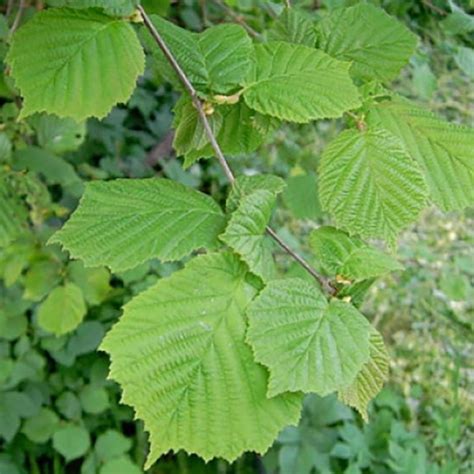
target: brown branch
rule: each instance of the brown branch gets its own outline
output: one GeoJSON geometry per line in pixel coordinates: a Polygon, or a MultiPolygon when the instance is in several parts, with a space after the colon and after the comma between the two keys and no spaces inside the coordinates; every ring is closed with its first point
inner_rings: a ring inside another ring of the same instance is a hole
{"type": "Polygon", "coordinates": [[[218,5],[222,9],[223,9],[228,16],[237,23],[241,25],[250,35],[257,39],[261,39],[261,34],[256,31],[244,20],[242,16],[238,14],[224,2],[220,0],[212,0],[214,4],[218,5]]]}
{"type": "MultiPolygon", "coordinates": [[[[213,132],[201,101],[198,96],[197,92],[161,36],[140,4],[138,9],[143,19],[145,25],[179,78],[186,90],[189,94],[196,109],[205,131],[207,137],[231,185],[235,184],[235,177],[226,160],[213,132]]],[[[321,275],[314,269],[299,255],[288,246],[276,233],[273,229],[267,226],[266,231],[271,238],[276,241],[278,245],[302,266],[311,276],[315,278],[320,285],[328,294],[333,295],[335,291],[328,278],[321,275]]]]}
{"type": "Polygon", "coordinates": [[[23,12],[25,0],[20,0],[20,4],[19,5],[18,10],[11,28],[9,32],[9,36],[12,36],[14,32],[15,32],[19,25],[23,12]]]}

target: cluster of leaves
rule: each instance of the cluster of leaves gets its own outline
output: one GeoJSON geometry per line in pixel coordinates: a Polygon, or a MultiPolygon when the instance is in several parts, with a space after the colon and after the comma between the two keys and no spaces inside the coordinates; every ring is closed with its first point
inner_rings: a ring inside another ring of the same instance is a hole
{"type": "MultiPolygon", "coordinates": [[[[397,234],[413,222],[430,200],[444,210],[459,210],[473,203],[474,178],[471,153],[474,138],[473,130],[447,123],[385,88],[408,60],[416,46],[416,37],[382,10],[364,3],[352,7],[334,10],[315,23],[298,10],[285,10],[262,42],[254,42],[239,25],[220,25],[195,34],[156,16],[151,19],[197,91],[212,130],[225,154],[252,153],[281,122],[303,123],[350,114],[354,122],[325,148],[319,168],[319,196],[323,207],[341,228],[323,227],[311,233],[310,243],[318,269],[331,280],[336,298],[328,298],[311,279],[282,277],[273,260],[271,243],[265,233],[277,198],[286,185],[280,177],[269,175],[238,177],[222,208],[213,198],[185,185],[165,179],[133,179],[87,183],[80,205],[63,228],[48,240],[59,244],[90,267],[106,266],[118,275],[156,258],[163,262],[178,261],[203,248],[210,252],[190,260],[184,267],[132,299],[124,308],[124,314],[100,346],[112,356],[111,376],[121,384],[124,402],[131,405],[150,433],[151,449],[146,466],[168,451],[183,449],[207,459],[218,457],[233,460],[246,450],[264,452],[282,428],[299,420],[303,391],[323,395],[334,392],[366,416],[368,402],[379,391],[387,375],[388,358],[381,336],[357,309],[364,293],[377,277],[402,268],[394,257],[360,239],[381,238],[394,247],[397,234]],[[366,24],[378,25],[369,31],[366,24]]],[[[56,120],[33,115],[44,112],[80,121],[90,116],[104,117],[116,103],[128,100],[144,67],[144,53],[130,20],[137,21],[133,1],[109,2],[87,0],[79,2],[51,1],[56,7],[35,14],[14,36],[6,59],[15,83],[24,100],[19,119],[56,120]]],[[[61,262],[56,285],[36,313],[39,327],[60,336],[76,328],[85,314],[88,301],[87,284],[108,290],[108,272],[103,268],[85,269],[82,264],[61,262]]],[[[187,165],[214,154],[200,116],[186,92],[175,105],[174,146],[187,165]]],[[[21,235],[27,209],[16,188],[25,184],[8,172],[0,207],[4,245],[21,235]]],[[[153,54],[157,71],[179,91],[183,90],[176,73],[143,28],[140,37],[153,54]]],[[[80,195],[81,183],[55,161],[49,174],[80,195]]],[[[30,147],[18,152],[21,166],[34,170],[40,150],[30,147]]],[[[33,261],[15,262],[18,280],[33,261]]],[[[61,261],[59,250],[54,246],[51,252],[61,261]]]]}

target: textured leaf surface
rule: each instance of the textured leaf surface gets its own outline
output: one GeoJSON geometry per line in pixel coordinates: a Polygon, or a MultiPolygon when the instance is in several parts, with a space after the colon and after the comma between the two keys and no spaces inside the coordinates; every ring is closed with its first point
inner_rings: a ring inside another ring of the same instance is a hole
{"type": "Polygon", "coordinates": [[[446,211],[463,209],[474,204],[474,129],[449,123],[410,102],[397,99],[392,102],[384,102],[371,109],[367,119],[369,124],[384,128],[400,139],[408,153],[418,162],[425,177],[428,187],[430,196],[434,203],[446,211]]]}
{"type": "Polygon", "coordinates": [[[417,42],[416,36],[394,18],[389,16],[381,9],[367,3],[361,3],[352,7],[334,10],[317,23],[316,28],[318,40],[316,45],[332,56],[342,60],[353,61],[351,71],[354,75],[363,79],[378,79],[382,81],[388,81],[397,76],[401,68],[406,64],[416,48],[417,42]]]}
{"type": "Polygon", "coordinates": [[[61,7],[67,7],[80,9],[89,8],[103,8],[108,14],[120,16],[131,15],[138,2],[137,0],[47,0],[47,2],[50,6],[61,7]]]}
{"type": "Polygon", "coordinates": [[[392,241],[398,233],[416,219],[426,200],[426,186],[418,165],[407,153],[398,139],[384,130],[370,129],[364,132],[348,130],[342,133],[328,145],[324,152],[320,166],[320,196],[323,207],[334,216],[338,224],[352,233],[357,233],[365,237],[378,237],[392,241]]]}
{"type": "Polygon", "coordinates": [[[38,13],[15,33],[7,59],[11,69],[11,73],[24,99],[21,116],[25,117],[34,113],[43,111],[63,117],[70,117],[80,121],[90,116],[105,117],[115,104],[127,101],[135,87],[136,80],[144,69],[144,54],[132,26],[124,20],[111,18],[97,10],[78,10],[65,8],[45,10],[38,13]]]}
{"type": "Polygon", "coordinates": [[[335,299],[328,303],[322,293],[313,285],[298,278],[271,281],[248,308],[249,326],[247,339],[253,348],[256,360],[270,369],[270,378],[267,395],[271,396],[288,391],[314,392],[323,396],[350,384],[369,358],[369,339],[370,325],[366,320],[353,306],[335,299]]]}
{"type": "Polygon", "coordinates": [[[87,266],[95,266],[106,265],[114,271],[121,271],[132,268],[151,258],[158,258],[164,261],[178,260],[196,249],[213,247],[217,241],[217,237],[224,227],[225,219],[217,203],[210,197],[172,181],[164,179],[121,179],[109,182],[92,182],[87,184],[85,193],[78,208],[66,224],[50,239],[50,243],[59,243],[70,252],[72,257],[82,259],[87,266]]]}
{"type": "MultiPolygon", "coordinates": [[[[207,155],[203,150],[209,142],[198,113],[191,100],[188,95],[183,95],[177,103],[174,109],[175,113],[173,123],[175,131],[173,146],[177,154],[186,157],[185,168],[196,161],[195,157],[200,157],[203,155],[207,155]]],[[[216,110],[212,115],[208,117],[208,121],[215,136],[217,136],[222,126],[223,121],[222,114],[216,110]]],[[[210,156],[213,149],[209,147],[210,156]]]]}
{"type": "Polygon", "coordinates": [[[360,413],[365,421],[368,421],[367,408],[370,401],[379,393],[388,377],[389,367],[389,357],[381,335],[373,328],[370,337],[370,359],[363,367],[352,384],[339,392],[339,397],[341,401],[357,409],[360,413]]]}
{"type": "Polygon", "coordinates": [[[302,44],[310,47],[314,47],[316,40],[316,35],[314,26],[312,21],[306,16],[304,12],[295,8],[286,8],[282,13],[273,27],[268,33],[268,39],[272,41],[284,41],[298,44],[302,44]]]}
{"type": "MultiPolygon", "coordinates": [[[[277,120],[271,117],[262,115],[248,107],[245,102],[241,101],[234,105],[216,106],[214,112],[208,119],[223,153],[229,155],[246,154],[256,150],[263,142],[267,135],[273,131],[278,124],[277,120]]],[[[177,153],[185,156],[184,167],[187,168],[199,159],[214,156],[214,151],[208,140],[196,111],[193,106],[175,108],[175,119],[176,133],[173,145],[177,153]]]]}
{"type": "Polygon", "coordinates": [[[133,406],[138,417],[144,420],[146,429],[150,432],[151,450],[147,463],[148,467],[161,455],[171,450],[185,449],[188,453],[195,453],[207,460],[214,457],[221,457],[232,461],[245,450],[264,452],[284,426],[298,422],[301,399],[300,394],[287,394],[269,399],[265,398],[268,378],[265,368],[254,362],[251,350],[244,340],[247,323],[244,311],[257,290],[246,281],[246,269],[236,256],[225,253],[200,256],[191,261],[184,269],[163,280],[135,298],[125,306],[123,316],[107,335],[101,347],[111,355],[111,377],[122,385],[124,402],[133,406]]]}
{"type": "Polygon", "coordinates": [[[53,290],[39,308],[38,313],[38,324],[45,330],[58,336],[69,332],[75,329],[82,321],[86,313],[86,306],[81,289],[76,285],[72,283],[68,283],[63,286],[58,287],[53,290]]]}
{"type": "MultiPolygon", "coordinates": [[[[199,34],[187,31],[156,15],[151,15],[152,21],[174,55],[195,88],[203,92],[212,92],[224,94],[230,92],[242,83],[249,69],[253,53],[252,43],[242,26],[229,24],[211,27],[199,34]]],[[[175,74],[149,34],[145,32],[143,36],[149,48],[158,62],[158,68],[165,78],[179,86],[179,82],[175,74]]]]}
{"type": "Polygon", "coordinates": [[[251,194],[256,191],[261,190],[267,191],[275,195],[279,193],[284,189],[286,184],[282,178],[272,175],[259,174],[250,176],[244,175],[238,176],[233,187],[231,189],[226,202],[226,208],[227,212],[234,212],[237,208],[241,200],[246,196],[251,194]]]}
{"type": "Polygon", "coordinates": [[[361,240],[355,237],[351,237],[345,232],[333,227],[325,226],[317,229],[312,232],[310,238],[310,245],[319,263],[320,268],[328,275],[338,275],[350,280],[361,280],[376,277],[392,271],[402,270],[403,266],[396,260],[390,256],[366,244],[361,240]]]}
{"type": "Polygon", "coordinates": [[[352,82],[348,72],[350,64],[336,60],[321,51],[301,45],[297,45],[283,42],[271,42],[269,43],[256,45],[256,62],[248,78],[244,93],[244,98],[248,106],[257,111],[284,120],[305,123],[315,119],[340,117],[344,111],[360,106],[358,91],[352,82]]]}
{"type": "Polygon", "coordinates": [[[270,219],[275,202],[275,194],[264,190],[258,190],[244,197],[235,212],[233,213],[224,233],[219,238],[240,255],[243,261],[248,265],[250,270],[264,280],[270,279],[275,276],[275,270],[272,252],[271,242],[265,234],[266,227],[270,219]]]}
{"type": "Polygon", "coordinates": [[[321,217],[322,211],[318,191],[318,182],[316,176],[312,173],[307,174],[302,174],[289,177],[286,182],[287,186],[284,191],[282,196],[286,205],[297,219],[311,219],[315,220],[321,217]]]}

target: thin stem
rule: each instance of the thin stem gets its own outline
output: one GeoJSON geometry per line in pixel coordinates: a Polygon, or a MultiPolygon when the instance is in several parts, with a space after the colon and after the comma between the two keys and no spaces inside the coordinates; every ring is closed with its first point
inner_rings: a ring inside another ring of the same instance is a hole
{"type": "Polygon", "coordinates": [[[22,15],[24,7],[24,0],[20,0],[20,4],[19,5],[18,10],[11,28],[9,32],[10,37],[15,32],[19,25],[22,15]]]}
{"type": "Polygon", "coordinates": [[[291,1],[289,0],[285,0],[286,9],[287,8],[291,8],[291,1]]]}
{"type": "Polygon", "coordinates": [[[261,35],[246,23],[242,16],[238,14],[224,2],[220,0],[213,0],[213,4],[214,3],[224,10],[227,15],[232,18],[235,22],[239,24],[252,36],[257,39],[261,39],[261,35]]]}
{"type": "MultiPolygon", "coordinates": [[[[179,78],[186,90],[189,94],[201,120],[207,137],[231,185],[235,184],[235,177],[225,158],[213,132],[201,101],[196,90],[181,67],[144,10],[139,4],[138,9],[143,19],[145,25],[179,78]]],[[[316,279],[321,286],[328,294],[333,295],[336,291],[331,285],[329,279],[321,275],[314,269],[299,255],[288,246],[276,233],[273,229],[267,226],[266,231],[277,243],[286,252],[293,258],[311,275],[316,279]]]]}

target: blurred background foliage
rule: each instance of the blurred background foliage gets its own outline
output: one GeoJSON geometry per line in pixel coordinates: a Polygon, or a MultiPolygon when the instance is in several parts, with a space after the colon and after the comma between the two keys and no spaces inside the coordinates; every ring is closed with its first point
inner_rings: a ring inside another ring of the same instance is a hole
{"type": "MultiPolygon", "coordinates": [[[[104,268],[87,269],[54,246],[46,246],[47,239],[76,206],[86,180],[164,176],[205,191],[222,201],[228,189],[217,163],[204,159],[185,172],[172,150],[172,108],[177,98],[150,63],[128,106],[116,107],[104,121],[90,120],[85,125],[40,114],[24,122],[16,122],[20,102],[3,63],[11,31],[48,2],[22,1],[23,9],[18,14],[18,2],[0,2],[0,207],[3,193],[16,196],[16,208],[2,211],[11,215],[0,234],[0,474],[54,474],[67,473],[140,474],[147,450],[147,437],[130,408],[120,404],[119,386],[107,380],[108,358],[96,350],[104,334],[119,317],[121,308],[131,297],[181,266],[156,261],[114,276],[104,268]],[[56,337],[42,330],[37,322],[44,301],[53,290],[65,284],[78,286],[84,297],[87,314],[82,323],[68,335],[56,337]]],[[[307,397],[299,426],[285,429],[265,457],[247,454],[231,465],[217,459],[207,464],[184,453],[166,455],[149,471],[154,474],[179,473],[256,473],[260,474],[363,473],[453,474],[474,472],[474,287],[474,212],[445,215],[429,209],[417,225],[402,235],[398,250],[406,270],[377,283],[368,294],[362,309],[385,336],[392,358],[390,382],[372,404],[369,423],[365,424],[356,413],[333,398],[307,397]]],[[[372,0],[405,23],[421,37],[418,51],[393,87],[400,92],[432,108],[447,119],[474,126],[474,3],[468,1],[418,0],[414,1],[372,0]]],[[[344,124],[342,120],[281,128],[253,155],[231,157],[231,164],[237,173],[271,172],[287,178],[287,186],[273,220],[281,237],[309,258],[302,242],[310,230],[327,221],[318,204],[316,167],[322,149],[344,124]]],[[[193,31],[224,21],[237,21],[257,35],[268,30],[283,7],[282,3],[254,0],[203,1],[142,0],[149,12],[165,15],[193,31]]],[[[306,0],[292,2],[315,19],[330,9],[358,3],[350,0],[306,0]]],[[[281,254],[278,261],[290,274],[300,272],[281,254]]]]}

